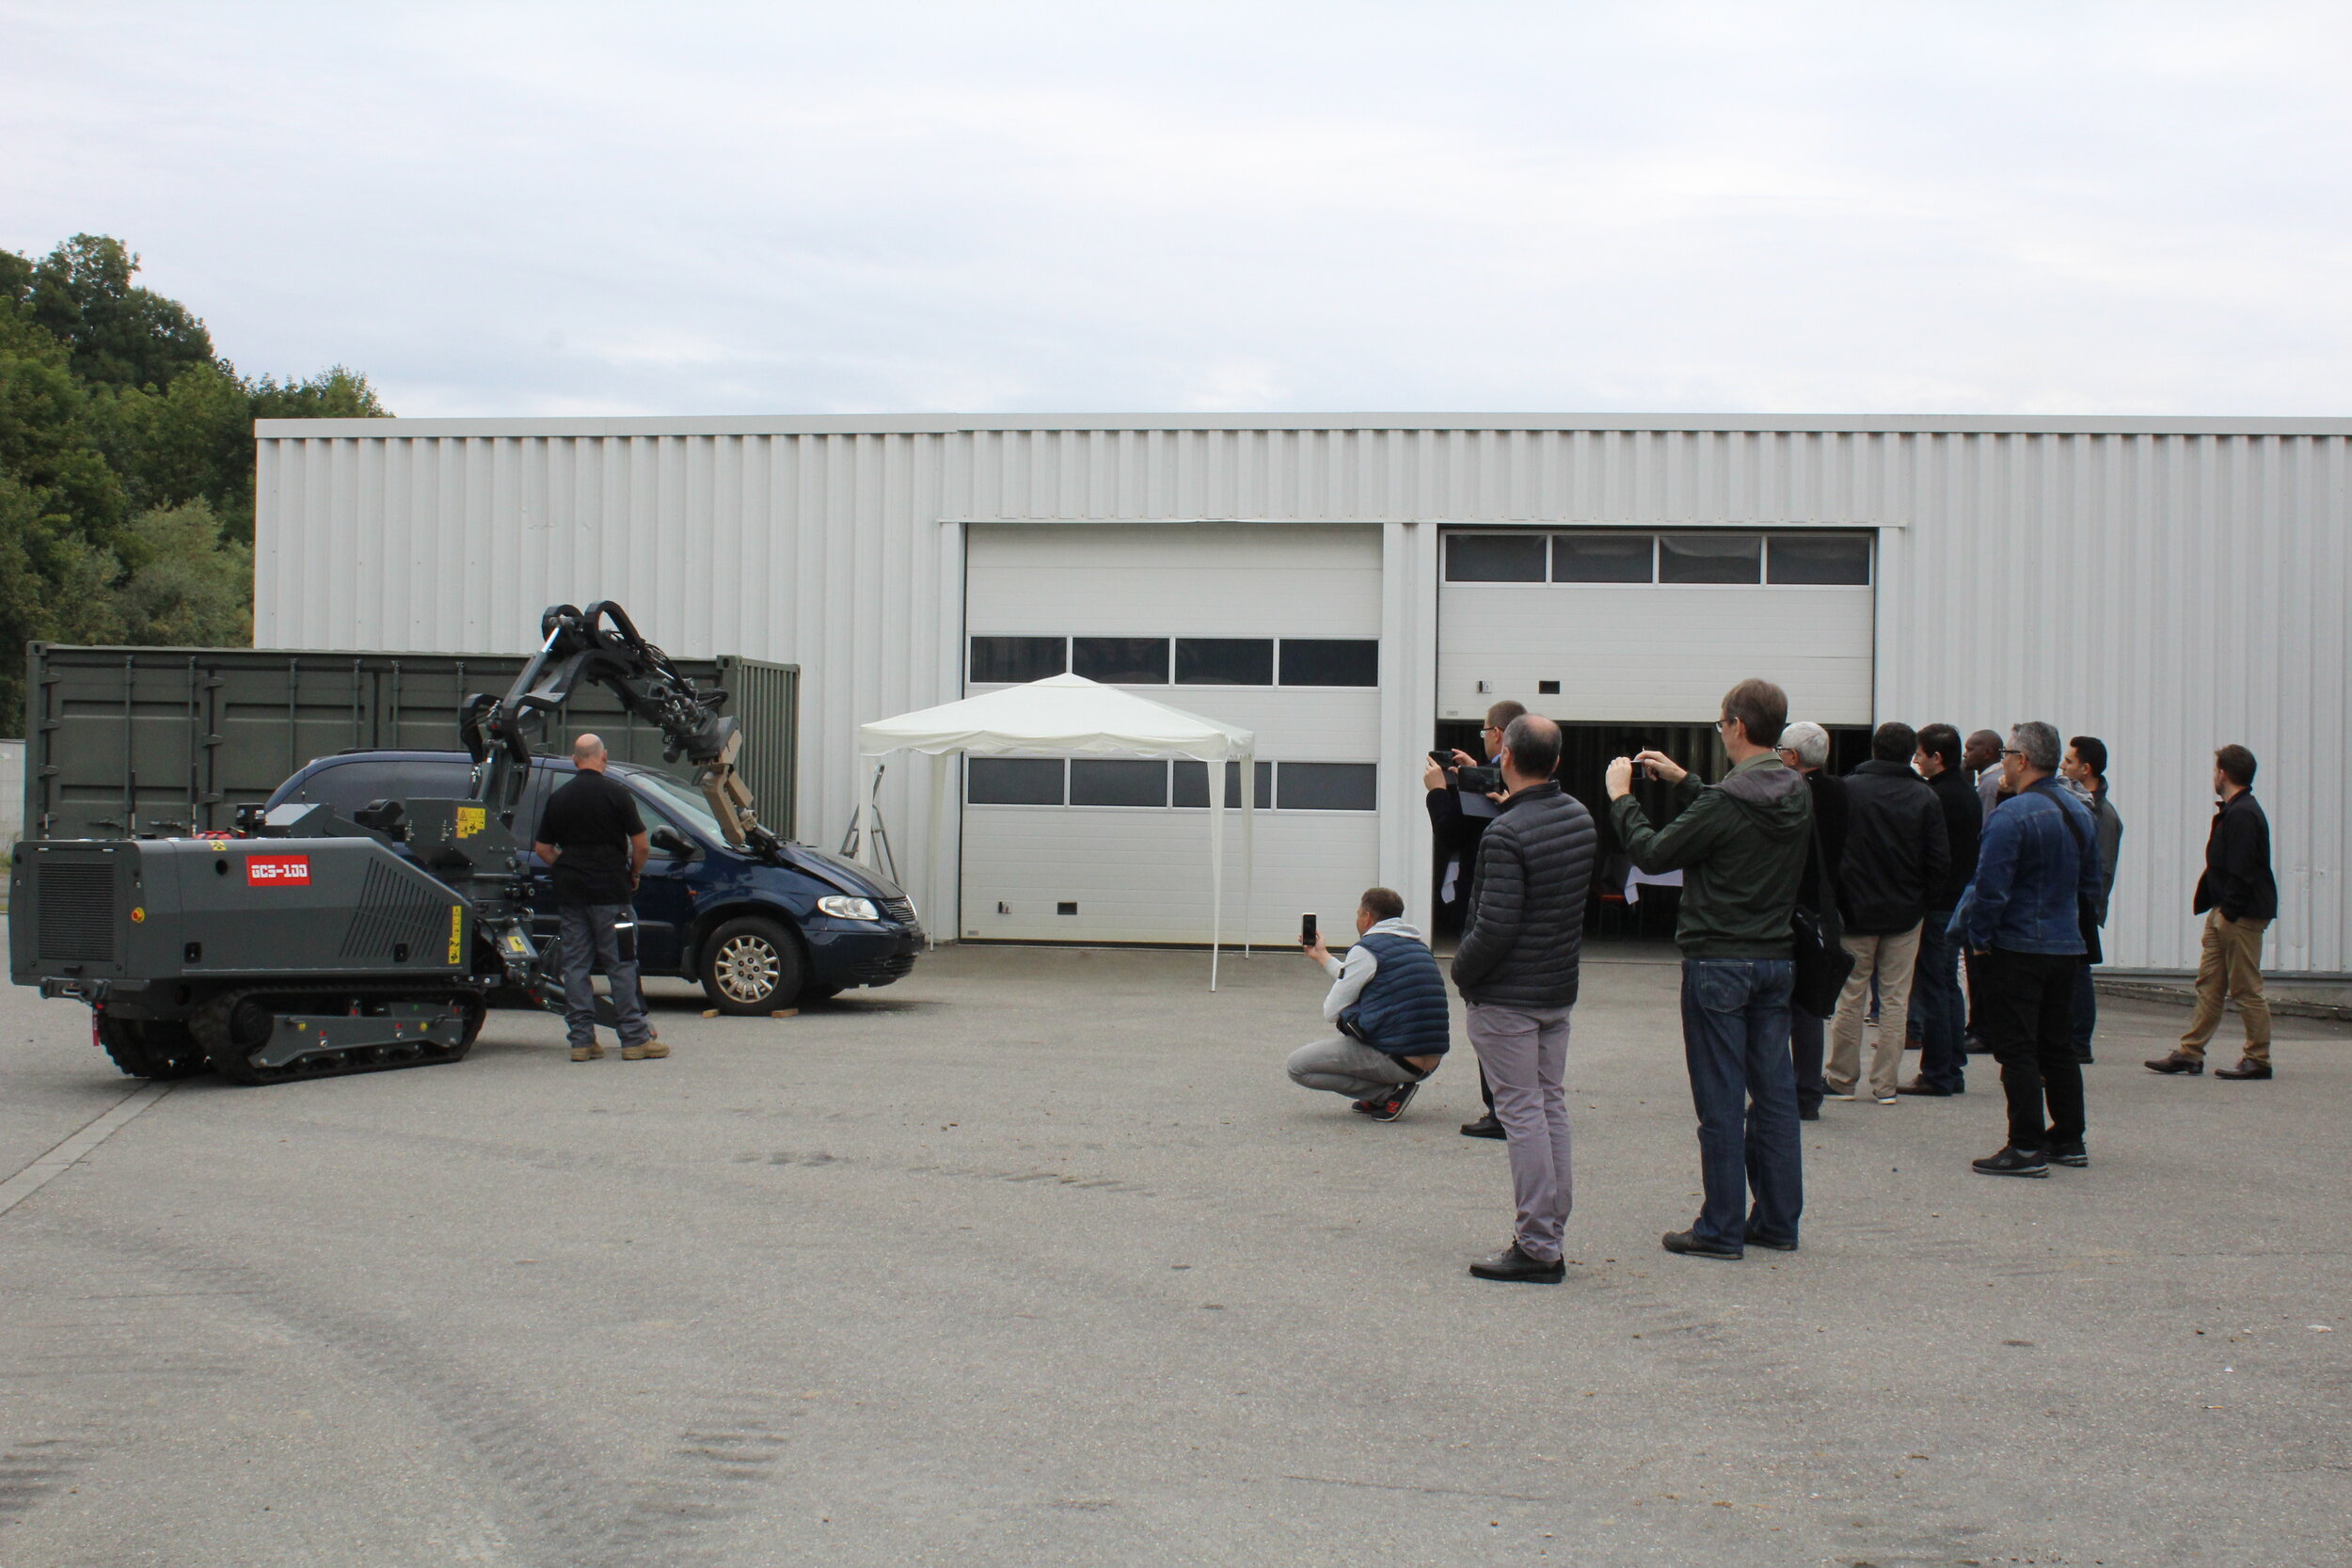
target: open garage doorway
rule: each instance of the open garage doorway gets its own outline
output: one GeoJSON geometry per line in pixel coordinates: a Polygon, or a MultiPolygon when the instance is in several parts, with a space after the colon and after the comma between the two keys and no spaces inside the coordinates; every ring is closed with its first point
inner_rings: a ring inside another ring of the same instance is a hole
{"type": "MultiPolygon", "coordinates": [[[[1587,912],[1586,941],[1670,939],[1679,904],[1679,888],[1672,882],[1650,883],[1635,876],[1609,819],[1604,770],[1611,759],[1648,749],[1660,750],[1712,783],[1729,768],[1713,724],[1564,721],[1560,783],[1593,813],[1599,833],[1598,863],[1587,912]]],[[[1448,942],[1459,935],[1459,904],[1445,897],[1449,875],[1467,880],[1470,867],[1450,863],[1456,858],[1441,841],[1435,847],[1430,882],[1437,937],[1448,942]]],[[[1867,725],[1824,725],[1832,737],[1828,771],[1842,776],[1869,756],[1869,729],[1867,725]]],[[[1481,723],[1476,721],[1440,721],[1435,727],[1432,750],[1481,754],[1481,723]]],[[[1634,796],[1658,822],[1666,820],[1670,791],[1665,785],[1637,777],[1634,796]]]]}

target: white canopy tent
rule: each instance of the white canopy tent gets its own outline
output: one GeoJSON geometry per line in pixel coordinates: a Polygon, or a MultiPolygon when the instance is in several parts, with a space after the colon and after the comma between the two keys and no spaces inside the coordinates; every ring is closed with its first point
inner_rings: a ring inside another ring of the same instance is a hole
{"type": "MultiPolygon", "coordinates": [[[[1254,879],[1254,734],[1074,675],[1066,673],[860,726],[858,746],[879,775],[882,758],[901,749],[937,756],[959,752],[980,756],[1045,753],[1191,759],[1208,765],[1212,911],[1212,990],[1216,990],[1222,927],[1226,761],[1238,762],[1245,895],[1245,952],[1249,889],[1254,879]]],[[[944,765],[933,769],[933,844],[943,846],[957,768],[944,765]]],[[[858,855],[870,865],[875,860],[871,780],[859,800],[858,855]]]]}

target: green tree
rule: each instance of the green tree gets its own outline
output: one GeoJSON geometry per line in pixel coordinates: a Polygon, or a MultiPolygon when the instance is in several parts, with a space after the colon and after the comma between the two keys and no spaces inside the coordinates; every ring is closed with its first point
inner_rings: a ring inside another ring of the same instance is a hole
{"type": "Polygon", "coordinates": [[[0,250],[0,734],[22,734],[23,664],[17,654],[26,641],[190,644],[250,642],[255,418],[388,416],[365,377],[339,365],[308,379],[246,378],[215,354],[203,323],[176,302],[132,285],[139,259],[112,238],[77,234],[39,261],[0,250]]]}
{"type": "Polygon", "coordinates": [[[27,298],[34,323],[69,346],[74,373],[85,382],[100,385],[167,388],[183,372],[213,361],[213,343],[204,324],[176,302],[131,283],[140,259],[110,237],[79,233],[57,246],[34,268],[27,298]]]}

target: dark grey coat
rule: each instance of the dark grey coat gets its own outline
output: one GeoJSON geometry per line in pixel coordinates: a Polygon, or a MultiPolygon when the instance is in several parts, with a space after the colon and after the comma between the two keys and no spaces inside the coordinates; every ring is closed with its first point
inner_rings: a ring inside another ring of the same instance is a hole
{"type": "Polygon", "coordinates": [[[1506,801],[1480,841],[1464,931],[1452,962],[1452,976],[1467,1002],[1536,1010],[1566,1006],[1577,1000],[1581,937],[1597,840],[1596,824],[1584,805],[1550,781],[1520,791],[1506,801]]]}

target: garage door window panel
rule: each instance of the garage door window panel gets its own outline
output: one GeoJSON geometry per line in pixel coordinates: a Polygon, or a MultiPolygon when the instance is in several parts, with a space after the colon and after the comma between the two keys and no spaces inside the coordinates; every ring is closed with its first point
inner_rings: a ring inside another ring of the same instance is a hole
{"type": "Polygon", "coordinates": [[[970,639],[970,681],[976,684],[1015,684],[1025,683],[1063,673],[1068,669],[1066,638],[1058,637],[1008,636],[976,636],[970,639]]]}
{"type": "Polygon", "coordinates": [[[1280,643],[1280,684],[1286,687],[1328,687],[1376,688],[1379,683],[1379,642],[1375,640],[1285,639],[1280,643]]]}
{"type": "Polygon", "coordinates": [[[1096,806],[1165,808],[1168,800],[1168,766],[1165,761],[1073,758],[1070,765],[1069,801],[1072,806],[1096,806]]]}
{"type": "Polygon", "coordinates": [[[1279,767],[1278,809],[1288,811],[1337,811],[1370,812],[1376,809],[1377,767],[1369,763],[1312,763],[1284,762],[1279,767]]]}
{"type": "MultiPolygon", "coordinates": [[[[1178,807],[1202,808],[1209,805],[1207,764],[1196,761],[1177,761],[1173,766],[1173,804],[1178,807]]],[[[1273,788],[1274,764],[1265,760],[1254,764],[1255,808],[1270,808],[1274,802],[1273,788]]],[[[1225,800],[1229,807],[1240,803],[1240,778],[1238,762],[1225,762],[1225,800]]]]}
{"type": "Polygon", "coordinates": [[[1060,759],[993,758],[969,758],[967,776],[967,800],[971,804],[1061,806],[1064,802],[1064,762],[1060,759]]]}
{"type": "Polygon", "coordinates": [[[1169,642],[1168,639],[1073,637],[1073,660],[1076,674],[1101,683],[1122,685],[1169,685],[1169,642]]]}
{"type": "Polygon", "coordinates": [[[1545,582],[1547,541],[1543,535],[1531,533],[1491,534],[1451,534],[1447,541],[1447,580],[1461,582],[1545,582]]]}
{"type": "Polygon", "coordinates": [[[1552,579],[1559,582],[1648,583],[1654,580],[1655,537],[1647,534],[1578,534],[1556,535],[1552,541],[1552,579]]]}
{"type": "Polygon", "coordinates": [[[1867,586],[1871,579],[1871,540],[1867,534],[1775,534],[1770,537],[1768,554],[1768,580],[1774,585],[1836,585],[1867,586]]]}
{"type": "Polygon", "coordinates": [[[1180,638],[1175,640],[1175,685],[1271,686],[1274,682],[1274,641],[1270,639],[1208,639],[1180,638]]]}
{"type": "Polygon", "coordinates": [[[1672,534],[1660,536],[1660,581],[1671,584],[1758,584],[1761,578],[1763,542],[1761,534],[1672,534]]]}

